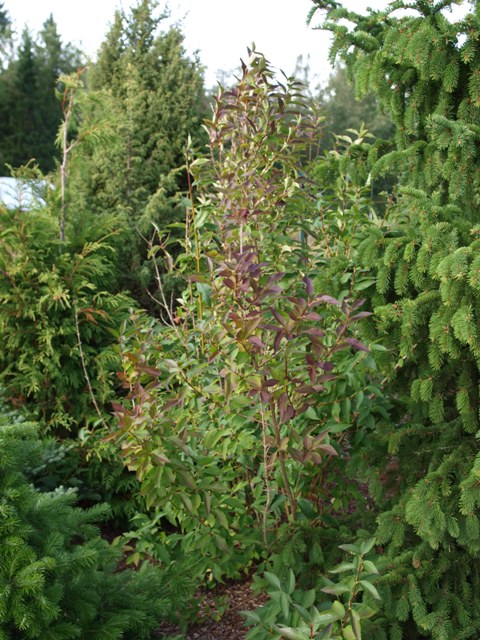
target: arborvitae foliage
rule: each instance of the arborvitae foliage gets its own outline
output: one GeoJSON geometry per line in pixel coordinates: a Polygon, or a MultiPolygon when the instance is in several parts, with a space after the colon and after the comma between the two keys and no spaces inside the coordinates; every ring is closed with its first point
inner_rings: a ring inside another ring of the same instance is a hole
{"type": "Polygon", "coordinates": [[[101,409],[109,404],[115,382],[117,359],[113,349],[115,339],[110,330],[119,327],[131,303],[127,296],[109,294],[115,272],[108,243],[99,240],[87,243],[77,249],[58,239],[59,230],[54,207],[48,205],[28,212],[20,210],[8,211],[0,209],[0,380],[8,399],[18,405],[26,405],[48,425],[75,429],[101,419],[92,398],[101,409]]]}
{"type": "Polygon", "coordinates": [[[100,505],[85,511],[75,506],[75,494],[61,489],[51,493],[38,493],[28,482],[24,474],[25,468],[36,464],[44,446],[37,438],[35,429],[30,423],[0,427],[0,636],[2,640],[24,639],[55,640],[85,639],[104,640],[150,638],[160,619],[170,617],[182,609],[191,595],[193,586],[185,572],[173,565],[166,571],[145,566],[138,572],[126,571],[116,572],[120,554],[99,536],[95,522],[104,517],[109,508],[100,505]]]}
{"type": "Polygon", "coordinates": [[[54,146],[56,132],[60,124],[62,113],[60,105],[55,96],[55,86],[60,73],[70,73],[78,68],[81,62],[80,52],[70,44],[63,45],[53,17],[45,21],[38,38],[34,38],[26,28],[22,33],[20,45],[5,68],[0,70],[0,171],[1,175],[10,175],[7,164],[17,168],[34,158],[44,172],[53,170],[58,153],[54,146]]]}
{"type": "MultiPolygon", "coordinates": [[[[470,14],[454,23],[447,10],[459,2],[424,0],[391,3],[387,9],[362,16],[347,11],[335,2],[314,0],[318,8],[327,10],[325,27],[335,32],[331,56],[342,55],[361,95],[372,88],[396,125],[396,140],[389,153],[374,146],[372,175],[400,174],[402,186],[399,197],[382,224],[370,228],[359,248],[360,265],[370,271],[375,283],[369,290],[379,327],[391,351],[388,390],[397,407],[396,423],[379,428],[363,463],[375,494],[385,509],[379,520],[378,541],[384,545],[388,560],[384,582],[385,610],[389,639],[431,637],[440,640],[479,637],[480,629],[479,589],[480,471],[478,451],[480,359],[478,338],[480,275],[478,209],[480,194],[479,150],[480,132],[480,59],[478,42],[480,34],[480,1],[469,2],[470,14]],[[396,486],[387,488],[387,479],[394,476],[396,486]],[[354,25],[350,29],[341,21],[345,17],[354,25]]],[[[377,629],[372,637],[383,638],[387,632],[377,629]]]]}
{"type": "Polygon", "coordinates": [[[127,14],[117,11],[112,27],[99,51],[98,59],[89,76],[89,87],[98,92],[98,101],[95,107],[81,113],[82,125],[79,133],[104,127],[107,114],[110,137],[108,146],[79,147],[72,170],[72,197],[91,215],[100,217],[106,213],[120,214],[130,229],[130,238],[120,246],[124,267],[120,285],[129,288],[146,307],[153,303],[144,291],[153,281],[152,268],[147,264],[145,236],[151,238],[154,223],[164,230],[169,224],[181,222],[185,216],[185,193],[187,189],[185,155],[189,134],[197,144],[201,137],[201,118],[206,115],[202,71],[198,61],[187,57],[181,32],[176,28],[161,32],[166,15],[157,13],[157,4],[151,0],[142,0],[127,14]]]}

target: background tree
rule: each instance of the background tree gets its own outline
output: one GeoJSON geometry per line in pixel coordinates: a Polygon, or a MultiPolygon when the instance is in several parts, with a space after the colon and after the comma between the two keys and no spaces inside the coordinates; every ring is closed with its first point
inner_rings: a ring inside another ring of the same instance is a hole
{"type": "Polygon", "coordinates": [[[322,108],[322,112],[325,117],[324,129],[325,133],[322,142],[322,148],[326,150],[331,148],[335,141],[332,136],[344,134],[348,128],[358,130],[363,124],[366,129],[377,138],[384,139],[390,138],[393,133],[393,127],[390,117],[382,112],[379,106],[378,100],[373,93],[368,93],[358,100],[355,94],[354,78],[348,78],[344,65],[337,64],[330,76],[326,85],[320,89],[317,99],[322,108]]]}
{"type": "Polygon", "coordinates": [[[89,76],[89,87],[98,93],[99,104],[82,114],[83,131],[107,127],[110,137],[108,148],[84,148],[76,156],[74,171],[78,177],[78,183],[73,182],[72,199],[81,198],[83,208],[94,218],[115,212],[128,232],[128,241],[122,240],[121,253],[124,267],[119,286],[128,287],[145,306],[152,304],[144,290],[152,283],[152,272],[146,261],[146,244],[143,236],[151,236],[153,223],[165,230],[170,223],[183,221],[185,214],[184,194],[187,189],[187,174],[185,168],[185,154],[189,134],[196,145],[202,141],[200,124],[205,111],[202,70],[198,61],[189,59],[183,46],[183,36],[176,27],[162,33],[159,28],[167,15],[158,12],[157,4],[149,0],[142,0],[128,14],[118,11],[89,76]],[[105,122],[106,104],[110,122],[105,122]]]}
{"type": "Polygon", "coordinates": [[[36,40],[27,29],[23,31],[18,49],[14,53],[5,68],[0,71],[0,174],[9,175],[7,164],[17,167],[34,158],[43,172],[47,172],[53,169],[58,152],[54,145],[57,130],[60,124],[62,113],[60,105],[55,96],[56,83],[60,73],[70,73],[81,65],[81,53],[70,44],[63,46],[54,19],[50,15],[36,40]]]}
{"type": "Polygon", "coordinates": [[[2,61],[7,49],[7,44],[10,39],[11,35],[11,23],[9,15],[7,11],[4,7],[4,3],[0,1],[0,61],[2,61]]]}

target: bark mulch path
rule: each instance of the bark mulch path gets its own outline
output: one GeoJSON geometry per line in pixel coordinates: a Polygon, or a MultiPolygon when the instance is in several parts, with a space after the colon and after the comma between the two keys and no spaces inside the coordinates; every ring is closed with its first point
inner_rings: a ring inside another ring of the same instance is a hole
{"type": "MultiPolygon", "coordinates": [[[[200,602],[199,621],[190,626],[185,636],[185,640],[243,640],[248,630],[244,625],[244,618],[239,612],[246,610],[252,610],[261,605],[268,599],[267,594],[255,594],[251,588],[251,579],[246,582],[220,585],[210,591],[199,593],[200,602]]],[[[164,626],[159,629],[159,637],[180,635],[178,628],[164,626]]]]}

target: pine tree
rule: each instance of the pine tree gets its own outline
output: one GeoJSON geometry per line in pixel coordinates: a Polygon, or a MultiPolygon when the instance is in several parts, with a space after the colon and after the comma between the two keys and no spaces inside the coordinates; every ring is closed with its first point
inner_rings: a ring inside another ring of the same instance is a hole
{"type": "Polygon", "coordinates": [[[372,631],[372,637],[393,639],[427,637],[442,640],[479,637],[480,627],[479,461],[478,457],[480,358],[478,338],[480,275],[478,209],[480,194],[479,150],[480,134],[480,59],[478,41],[480,34],[480,1],[471,2],[471,13],[456,23],[449,18],[448,9],[459,2],[426,0],[392,2],[387,9],[361,16],[332,1],[314,0],[317,9],[326,10],[326,27],[335,33],[331,56],[339,56],[346,62],[360,96],[373,89],[395,124],[395,139],[389,147],[372,147],[372,176],[392,174],[400,177],[400,191],[382,224],[368,226],[359,248],[360,264],[376,281],[368,291],[384,344],[390,348],[392,358],[387,363],[388,393],[396,408],[392,421],[380,424],[362,462],[382,511],[378,521],[377,541],[385,546],[386,560],[384,580],[385,625],[372,631]],[[393,476],[396,488],[387,489],[387,479],[393,476]],[[348,19],[354,26],[349,29],[341,20],[348,19]]]}
{"type": "Polygon", "coordinates": [[[3,73],[5,83],[2,89],[2,94],[0,134],[2,141],[0,149],[0,164],[4,172],[8,172],[5,167],[5,162],[17,167],[28,161],[35,154],[29,152],[38,149],[38,142],[41,131],[37,108],[38,84],[38,71],[33,38],[29,31],[25,29],[22,35],[17,57],[3,73]]]}

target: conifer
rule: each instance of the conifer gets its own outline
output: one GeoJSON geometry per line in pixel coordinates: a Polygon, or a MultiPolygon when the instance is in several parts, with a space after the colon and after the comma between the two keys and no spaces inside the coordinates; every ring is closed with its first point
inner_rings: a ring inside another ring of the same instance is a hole
{"type": "Polygon", "coordinates": [[[358,249],[360,266],[376,279],[368,291],[383,342],[391,351],[386,387],[395,406],[393,422],[379,425],[368,450],[363,453],[364,472],[380,497],[379,472],[384,479],[393,462],[396,469],[396,491],[381,495],[377,539],[384,546],[387,559],[383,584],[385,620],[374,623],[371,637],[401,639],[427,637],[442,640],[478,637],[480,632],[479,521],[480,479],[478,458],[480,357],[478,330],[480,314],[478,236],[480,103],[479,2],[462,3],[472,10],[463,18],[455,22],[447,11],[458,2],[432,0],[394,1],[384,10],[361,15],[345,10],[339,3],[327,0],[314,0],[315,8],[327,11],[324,26],[335,34],[331,54],[345,60],[360,96],[373,90],[396,126],[395,141],[378,152],[370,176],[399,175],[399,189],[394,206],[378,228],[367,228],[358,249]],[[354,26],[345,27],[344,17],[354,26]]]}
{"type": "Polygon", "coordinates": [[[116,571],[120,553],[99,536],[96,523],[106,515],[108,507],[100,505],[85,510],[75,506],[75,492],[60,488],[50,493],[39,493],[28,482],[24,471],[38,463],[45,445],[37,438],[35,426],[26,422],[0,426],[0,639],[23,638],[27,640],[69,640],[90,638],[94,640],[138,640],[150,637],[161,619],[170,618],[181,610],[191,596],[193,584],[186,572],[173,563],[167,570],[144,566],[140,571],[116,571]]]}

